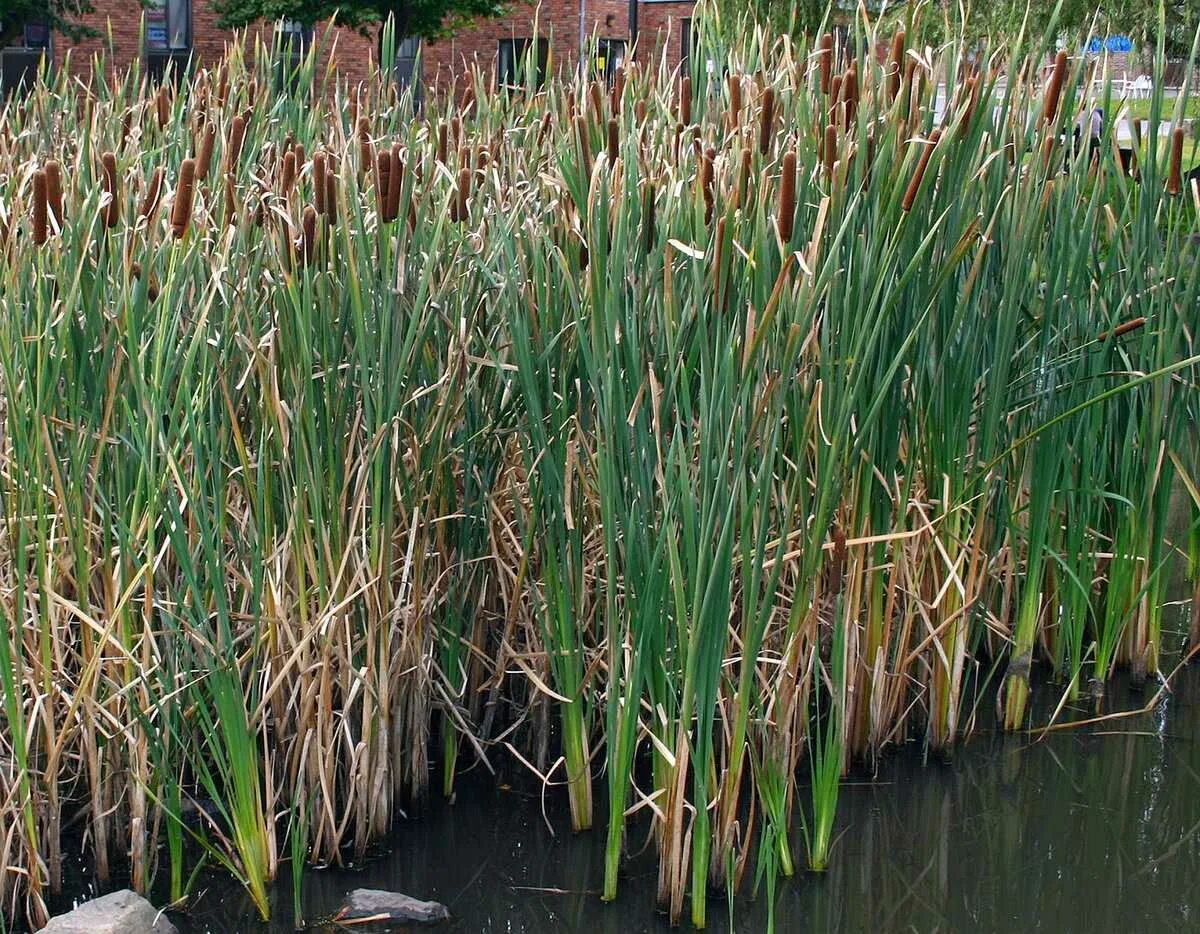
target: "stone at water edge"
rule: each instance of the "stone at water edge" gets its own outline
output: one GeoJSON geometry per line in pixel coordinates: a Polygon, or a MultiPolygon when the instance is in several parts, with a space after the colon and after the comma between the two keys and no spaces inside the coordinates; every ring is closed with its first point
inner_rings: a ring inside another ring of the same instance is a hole
{"type": "Polygon", "coordinates": [[[73,910],[52,918],[39,934],[176,934],[176,928],[145,899],[130,890],[120,890],[83,903],[73,910]]]}
{"type": "Polygon", "coordinates": [[[450,918],[450,914],[445,905],[435,901],[424,901],[400,893],[371,889],[356,889],[350,893],[337,917],[341,921],[378,917],[380,921],[414,924],[435,924],[450,918]]]}

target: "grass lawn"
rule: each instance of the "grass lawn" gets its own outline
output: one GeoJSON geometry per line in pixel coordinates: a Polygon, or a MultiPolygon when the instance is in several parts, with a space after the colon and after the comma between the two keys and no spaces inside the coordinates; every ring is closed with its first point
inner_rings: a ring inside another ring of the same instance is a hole
{"type": "MultiPolygon", "coordinates": [[[[1126,106],[1129,119],[1144,119],[1149,118],[1152,99],[1135,99],[1127,101],[1126,106]]],[[[1185,100],[1183,114],[1184,119],[1200,118],[1200,95],[1192,95],[1185,100]]],[[[1174,115],[1175,99],[1164,99],[1162,108],[1164,117],[1170,117],[1174,115]]]]}

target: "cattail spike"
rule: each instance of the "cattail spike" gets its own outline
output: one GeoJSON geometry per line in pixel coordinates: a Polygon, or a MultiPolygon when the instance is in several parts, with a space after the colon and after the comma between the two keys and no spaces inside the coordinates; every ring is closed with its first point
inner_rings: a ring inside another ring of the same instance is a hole
{"type": "Polygon", "coordinates": [[[115,155],[111,152],[104,152],[101,158],[104,180],[104,189],[108,199],[104,214],[104,223],[109,230],[116,227],[119,219],[120,211],[117,169],[115,155]]]}
{"type": "Polygon", "coordinates": [[[775,93],[773,88],[768,87],[764,91],[762,97],[762,106],[760,118],[759,139],[759,151],[762,156],[766,156],[770,151],[773,134],[773,128],[775,93]]]}
{"type": "Polygon", "coordinates": [[[203,181],[208,178],[216,136],[216,126],[210,122],[205,128],[196,168],[196,179],[203,181]]]}
{"type": "Polygon", "coordinates": [[[819,68],[820,90],[823,95],[829,96],[831,92],[831,82],[834,53],[834,41],[831,33],[827,32],[821,38],[818,64],[819,68]]]}
{"type": "Polygon", "coordinates": [[[927,142],[923,143],[923,149],[913,175],[903,197],[902,209],[906,214],[910,211],[916,198],[932,154],[940,138],[940,131],[935,129],[927,142]]]}
{"type": "Polygon", "coordinates": [[[1068,60],[1066,50],[1059,50],[1056,56],[1055,61],[1044,99],[1043,110],[1043,119],[1045,123],[1049,124],[1054,122],[1057,116],[1060,98],[1065,79],[1068,60]]]}
{"type": "Polygon", "coordinates": [[[33,186],[32,233],[34,245],[41,246],[46,243],[48,235],[48,226],[47,222],[48,208],[47,179],[44,170],[37,170],[33,177],[33,186]]]}
{"type": "Polygon", "coordinates": [[[188,158],[183,160],[180,171],[179,182],[172,211],[172,228],[173,236],[177,239],[181,239],[185,236],[192,216],[195,180],[195,160],[188,158]]]}
{"type": "Polygon", "coordinates": [[[1169,166],[1166,186],[1166,190],[1169,195],[1176,196],[1180,194],[1183,188],[1182,181],[1182,164],[1184,137],[1183,127],[1176,127],[1172,130],[1169,160],[1169,166]]]}
{"type": "Polygon", "coordinates": [[[797,157],[795,149],[789,149],[785,154],[783,159],[778,220],[778,229],[780,240],[786,247],[791,241],[794,227],[797,166],[797,157]]]}
{"type": "Polygon", "coordinates": [[[57,227],[61,230],[65,219],[62,183],[61,164],[56,160],[50,160],[46,164],[44,169],[47,183],[48,206],[57,227]]]}

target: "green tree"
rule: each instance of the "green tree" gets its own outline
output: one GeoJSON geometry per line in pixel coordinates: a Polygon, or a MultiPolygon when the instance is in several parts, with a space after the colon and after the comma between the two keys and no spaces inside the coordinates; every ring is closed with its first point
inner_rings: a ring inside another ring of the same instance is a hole
{"type": "Polygon", "coordinates": [[[91,12],[93,8],[88,0],[4,0],[0,5],[0,48],[7,45],[20,36],[24,25],[31,22],[44,23],[56,32],[74,39],[93,34],[82,22],[82,17],[91,12]]]}
{"type": "Polygon", "coordinates": [[[418,36],[424,38],[435,38],[452,31],[473,19],[498,15],[505,8],[501,0],[213,0],[212,7],[218,12],[224,27],[240,27],[259,21],[292,20],[308,25],[335,18],[339,24],[368,32],[382,25],[390,17],[394,19],[397,36],[418,36]]]}

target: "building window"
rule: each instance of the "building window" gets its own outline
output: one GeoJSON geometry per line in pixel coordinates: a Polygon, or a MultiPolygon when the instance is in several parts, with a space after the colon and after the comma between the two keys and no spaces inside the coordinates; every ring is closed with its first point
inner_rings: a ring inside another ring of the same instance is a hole
{"type": "Polygon", "coordinates": [[[597,38],[593,67],[595,75],[602,78],[611,86],[617,73],[625,62],[627,42],[623,39],[597,38]]]}
{"type": "Polygon", "coordinates": [[[147,0],[145,14],[145,38],[146,48],[151,51],[164,51],[168,52],[187,51],[191,49],[191,0],[147,0]]]}
{"type": "Polygon", "coordinates": [[[531,78],[534,87],[540,87],[545,83],[549,51],[548,39],[513,38],[500,40],[498,50],[498,80],[500,87],[521,88],[527,86],[531,78]]]}
{"type": "Polygon", "coordinates": [[[693,27],[691,18],[683,18],[680,22],[681,26],[680,31],[680,41],[681,53],[680,58],[681,70],[686,71],[692,55],[694,38],[693,27]]]}
{"type": "Polygon", "coordinates": [[[23,48],[32,49],[47,50],[50,46],[50,30],[47,22],[27,22],[23,30],[23,48]]]}
{"type": "Polygon", "coordinates": [[[276,37],[281,49],[296,55],[304,54],[312,44],[314,33],[313,28],[295,20],[279,20],[276,26],[276,37]]]}

